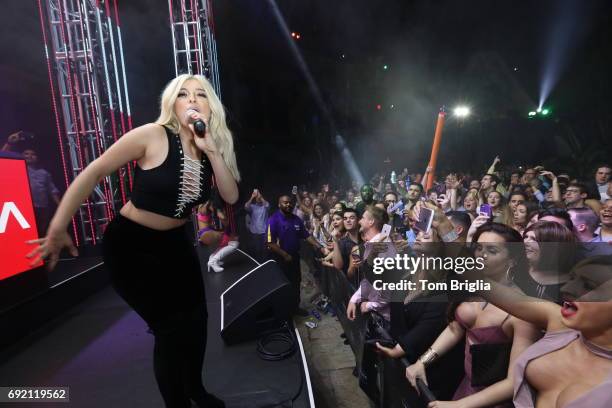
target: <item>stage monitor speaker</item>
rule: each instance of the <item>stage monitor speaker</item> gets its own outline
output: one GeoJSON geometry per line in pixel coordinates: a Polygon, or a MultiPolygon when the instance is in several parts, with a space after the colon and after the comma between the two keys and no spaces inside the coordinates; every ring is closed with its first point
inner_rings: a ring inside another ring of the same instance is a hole
{"type": "Polygon", "coordinates": [[[227,344],[233,344],[257,338],[266,332],[280,327],[291,316],[292,294],[290,284],[275,260],[270,260],[251,270],[227,289],[221,295],[221,336],[227,344]]]}

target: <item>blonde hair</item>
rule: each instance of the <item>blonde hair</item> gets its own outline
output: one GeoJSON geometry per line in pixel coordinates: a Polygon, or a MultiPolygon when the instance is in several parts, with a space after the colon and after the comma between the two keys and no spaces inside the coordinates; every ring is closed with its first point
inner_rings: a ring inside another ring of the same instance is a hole
{"type": "Polygon", "coordinates": [[[211,112],[211,116],[208,125],[214,141],[224,161],[230,172],[236,181],[240,181],[240,174],[237,165],[234,148],[233,139],[231,132],[227,127],[225,111],[222,104],[209,81],[203,75],[198,75],[182,74],[170,81],[162,92],[160,102],[160,114],[155,123],[169,128],[176,133],[179,133],[181,129],[181,124],[174,111],[174,105],[180,90],[185,82],[189,80],[197,80],[205,92],[211,112]]]}
{"type": "Polygon", "coordinates": [[[479,204],[479,196],[478,192],[470,189],[470,190],[467,191],[465,196],[463,198],[463,202],[464,202],[466,198],[470,198],[474,200],[476,202],[476,206],[480,205],[479,204]]]}

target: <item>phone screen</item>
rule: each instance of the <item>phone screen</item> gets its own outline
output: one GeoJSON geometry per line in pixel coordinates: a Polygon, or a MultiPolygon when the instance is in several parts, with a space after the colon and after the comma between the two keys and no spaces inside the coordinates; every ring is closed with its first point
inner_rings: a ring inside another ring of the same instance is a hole
{"type": "Polygon", "coordinates": [[[488,204],[482,204],[479,209],[479,215],[483,215],[488,217],[491,218],[492,214],[492,209],[490,205],[488,204]]]}
{"type": "Polygon", "coordinates": [[[390,237],[391,232],[392,228],[391,225],[387,224],[384,224],[382,228],[382,234],[388,237],[390,237]]]}
{"type": "Polygon", "coordinates": [[[431,228],[432,223],[434,214],[433,210],[426,208],[421,208],[419,214],[419,218],[414,227],[424,232],[429,232],[431,228]]]}
{"type": "Polygon", "coordinates": [[[412,229],[410,229],[406,231],[406,238],[410,246],[416,242],[416,235],[412,229]]]}

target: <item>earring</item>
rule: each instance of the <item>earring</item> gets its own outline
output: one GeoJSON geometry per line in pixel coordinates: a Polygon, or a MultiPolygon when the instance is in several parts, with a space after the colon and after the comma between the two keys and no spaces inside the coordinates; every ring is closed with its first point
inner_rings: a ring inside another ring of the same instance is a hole
{"type": "Polygon", "coordinates": [[[513,282],[514,278],[514,273],[512,270],[514,267],[514,265],[509,265],[506,272],[506,280],[509,282],[513,282]]]}

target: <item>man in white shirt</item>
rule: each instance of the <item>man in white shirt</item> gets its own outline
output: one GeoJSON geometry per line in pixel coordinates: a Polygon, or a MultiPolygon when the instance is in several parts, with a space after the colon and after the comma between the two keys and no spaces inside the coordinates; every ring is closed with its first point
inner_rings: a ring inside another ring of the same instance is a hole
{"type": "Polygon", "coordinates": [[[258,261],[263,261],[266,253],[265,249],[266,245],[265,238],[267,228],[269,204],[263,197],[258,189],[254,189],[250,199],[246,202],[244,207],[249,216],[247,222],[247,226],[251,236],[251,242],[253,246],[254,256],[258,261]]]}
{"type": "Polygon", "coordinates": [[[607,198],[612,198],[608,196],[608,182],[610,181],[612,169],[611,169],[610,165],[605,164],[598,167],[595,173],[595,180],[600,195],[600,199],[603,204],[607,198]]]}

